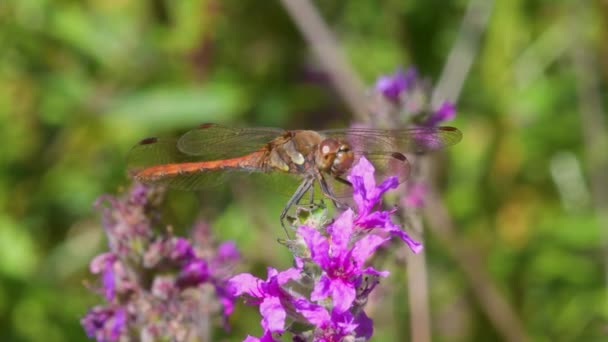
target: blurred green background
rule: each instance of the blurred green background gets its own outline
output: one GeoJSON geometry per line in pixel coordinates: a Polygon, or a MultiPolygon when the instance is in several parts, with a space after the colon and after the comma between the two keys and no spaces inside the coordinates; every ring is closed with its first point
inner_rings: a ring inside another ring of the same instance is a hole
{"type": "MultiPolygon", "coordinates": [[[[205,121],[238,126],[276,126],[286,128],[320,128],[348,127],[354,116],[328,81],[308,45],[279,1],[165,0],[5,0],[0,2],[0,329],[1,341],[86,341],[78,319],[101,299],[88,291],[82,283],[95,279],[87,271],[88,261],[106,247],[99,216],[91,206],[99,194],[122,192],[128,185],[124,159],[129,147],[145,136],[176,134],[205,121]]],[[[460,38],[474,58],[459,99],[457,120],[449,123],[464,132],[463,142],[448,151],[449,166],[442,190],[456,227],[457,241],[479,260],[533,341],[581,341],[608,340],[605,240],[607,207],[605,156],[608,152],[604,111],[608,28],[608,3],[604,1],[495,0],[487,25],[463,21],[469,1],[340,0],[315,2],[319,11],[335,33],[349,62],[365,83],[371,86],[378,76],[412,65],[435,82],[441,77],[447,58],[460,38]],[[480,33],[479,45],[466,39],[480,33]]],[[[276,218],[285,199],[252,188],[251,192],[198,194],[171,192],[167,216],[177,230],[185,231],[197,216],[210,221],[220,239],[236,239],[248,265],[261,272],[264,265],[289,266],[288,252],[274,241],[282,234],[276,218]]],[[[426,243],[433,338],[438,341],[500,340],[504,338],[488,318],[469,278],[442,239],[427,233],[426,243]]],[[[403,267],[395,264],[381,308],[370,308],[377,322],[376,341],[408,340],[409,317],[403,267]]],[[[237,306],[233,333],[222,338],[236,342],[249,333],[260,335],[259,318],[254,308],[237,306]]]]}

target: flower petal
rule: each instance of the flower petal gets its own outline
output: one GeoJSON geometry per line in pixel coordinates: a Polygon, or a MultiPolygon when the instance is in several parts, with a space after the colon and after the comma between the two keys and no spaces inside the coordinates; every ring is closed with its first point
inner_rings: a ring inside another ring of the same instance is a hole
{"type": "Polygon", "coordinates": [[[354,212],[349,208],[340,215],[333,224],[328,227],[328,232],[331,236],[331,250],[332,258],[342,253],[347,250],[353,231],[353,226],[354,212]]]}
{"type": "Polygon", "coordinates": [[[397,236],[408,245],[413,252],[417,254],[422,251],[423,247],[423,245],[419,242],[410,237],[406,232],[397,227],[396,227],[389,230],[390,233],[393,234],[397,236]]]}
{"type": "Polygon", "coordinates": [[[395,176],[391,176],[387,178],[380,184],[376,188],[379,193],[378,196],[379,197],[382,195],[390,189],[394,189],[398,187],[400,183],[399,182],[398,178],[395,176]]]}
{"type": "Polygon", "coordinates": [[[317,282],[310,296],[311,300],[316,302],[320,302],[331,295],[330,288],[331,283],[331,279],[326,275],[322,275],[317,282]]]}
{"type": "MultiPolygon", "coordinates": [[[[350,173],[347,178],[352,183],[356,178],[360,178],[363,182],[358,184],[367,190],[375,188],[376,184],[374,174],[375,170],[373,166],[365,157],[361,157],[358,162],[358,163],[353,166],[350,173]]],[[[354,187],[355,191],[357,189],[354,187]]]]}
{"type": "Polygon", "coordinates": [[[370,256],[374,253],[376,249],[384,243],[390,240],[389,238],[384,238],[374,234],[370,234],[363,237],[356,242],[352,249],[351,254],[353,261],[357,267],[362,267],[366,260],[370,256]]]}
{"type": "Polygon", "coordinates": [[[309,302],[308,300],[302,298],[300,299],[294,300],[294,306],[297,312],[301,314],[311,324],[316,326],[320,326],[330,320],[330,316],[327,310],[322,306],[315,304],[309,302]]]}
{"type": "Polygon", "coordinates": [[[357,328],[355,329],[356,337],[363,337],[367,341],[372,337],[373,333],[373,320],[366,315],[364,311],[360,311],[360,313],[356,316],[355,321],[357,328]]]}
{"type": "Polygon", "coordinates": [[[296,268],[290,268],[286,270],[281,272],[280,272],[276,275],[278,284],[280,285],[284,285],[285,284],[291,280],[298,279],[301,277],[301,270],[300,270],[296,268]]]}
{"type": "Polygon", "coordinates": [[[260,312],[263,317],[262,322],[262,326],[266,331],[283,333],[285,325],[285,320],[287,315],[285,310],[281,304],[279,297],[270,297],[265,299],[264,299],[260,305],[260,312]]]}
{"type": "Polygon", "coordinates": [[[341,313],[348,310],[352,304],[356,296],[356,291],[354,285],[346,282],[341,279],[336,279],[330,282],[330,290],[335,310],[341,313]]]}
{"type": "Polygon", "coordinates": [[[326,237],[322,236],[317,230],[311,227],[305,226],[301,226],[298,230],[298,234],[302,237],[310,250],[312,260],[323,267],[329,265],[329,243],[326,237]]]}
{"type": "Polygon", "coordinates": [[[454,104],[449,101],[444,101],[440,107],[440,108],[435,111],[432,115],[430,115],[424,124],[426,126],[435,126],[444,121],[450,120],[454,118],[456,114],[456,110],[454,104]]]}
{"type": "Polygon", "coordinates": [[[234,276],[228,280],[230,290],[234,296],[240,296],[246,294],[252,297],[260,299],[263,298],[263,294],[262,294],[260,289],[262,280],[250,274],[246,273],[242,273],[234,276]]]}
{"type": "Polygon", "coordinates": [[[386,277],[390,275],[390,272],[388,271],[379,271],[372,267],[368,267],[361,272],[362,274],[371,275],[377,276],[386,277]]]}

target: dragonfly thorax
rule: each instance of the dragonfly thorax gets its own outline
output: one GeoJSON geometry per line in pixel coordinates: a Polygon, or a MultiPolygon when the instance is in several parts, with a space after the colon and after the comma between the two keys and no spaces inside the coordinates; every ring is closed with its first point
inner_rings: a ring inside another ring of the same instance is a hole
{"type": "Polygon", "coordinates": [[[351,167],[354,160],[354,156],[349,144],[339,140],[331,138],[326,138],[318,146],[315,162],[319,170],[324,171],[336,176],[346,173],[351,167]]]}

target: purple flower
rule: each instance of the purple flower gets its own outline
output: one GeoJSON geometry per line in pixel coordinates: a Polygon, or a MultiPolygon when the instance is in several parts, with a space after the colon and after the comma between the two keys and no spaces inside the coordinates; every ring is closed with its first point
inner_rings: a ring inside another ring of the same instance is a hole
{"type": "Polygon", "coordinates": [[[173,260],[179,262],[188,262],[194,258],[195,254],[191,244],[188,240],[182,237],[176,237],[171,239],[171,249],[169,257],[173,260]]]}
{"type": "Polygon", "coordinates": [[[176,280],[176,285],[181,289],[188,287],[195,287],[209,279],[209,271],[208,266],[206,261],[202,259],[196,259],[191,261],[183,267],[176,280]]]}
{"type": "Polygon", "coordinates": [[[116,287],[116,276],[114,270],[114,265],[117,260],[116,256],[112,253],[104,253],[99,255],[92,260],[90,265],[90,269],[91,273],[95,274],[102,273],[102,283],[104,295],[108,301],[112,301],[114,299],[116,287]]]}
{"type": "Polygon", "coordinates": [[[396,235],[408,243],[415,252],[423,248],[390,220],[395,210],[382,211],[380,207],[382,194],[399,185],[397,177],[390,177],[377,186],[373,166],[364,158],[360,158],[347,178],[353,184],[353,195],[357,210],[348,209],[339,215],[331,224],[327,225],[322,209],[313,220],[307,216],[297,225],[296,238],[285,242],[294,254],[296,267],[281,273],[269,267],[267,280],[261,280],[249,274],[239,274],[229,281],[233,296],[247,296],[249,304],[258,305],[262,317],[263,337],[248,336],[245,341],[276,341],[276,334],[291,332],[293,341],[319,341],[368,340],[373,334],[372,321],[365,314],[362,309],[372,291],[379,283],[378,278],[387,276],[388,272],[378,270],[365,264],[377,249],[391,238],[388,234],[396,235]],[[292,325],[286,326],[286,322],[293,322],[297,329],[291,329],[292,325]]]}
{"type": "Polygon", "coordinates": [[[232,313],[234,309],[234,305],[235,297],[231,291],[226,283],[214,283],[215,291],[218,298],[223,309],[222,314],[224,328],[227,332],[230,328],[228,322],[228,318],[232,313]]]}
{"type": "Polygon", "coordinates": [[[405,72],[399,69],[394,75],[383,76],[379,77],[375,85],[375,90],[384,95],[384,97],[391,101],[396,103],[400,101],[401,95],[404,92],[408,90],[412,87],[417,76],[417,72],[414,68],[410,68],[405,72]]]}
{"type": "Polygon", "coordinates": [[[397,177],[389,177],[382,182],[379,186],[376,186],[376,182],[374,174],[375,170],[373,166],[365,157],[361,157],[356,165],[354,165],[350,173],[347,177],[353,186],[353,198],[357,206],[359,217],[363,217],[369,215],[376,206],[380,203],[382,195],[388,190],[398,187],[399,183],[397,177]]]}
{"type": "Polygon", "coordinates": [[[98,256],[90,263],[90,271],[100,277],[100,291],[109,305],[91,310],[81,321],[88,335],[100,341],[124,340],[125,331],[129,331],[129,338],[140,340],[185,340],[185,336],[194,336],[201,329],[200,312],[202,307],[211,308],[223,316],[225,329],[228,329],[227,316],[232,313],[234,306],[234,297],[227,287],[227,280],[239,255],[234,243],[226,242],[216,247],[210,229],[195,229],[192,234],[199,238],[194,245],[186,238],[156,232],[152,227],[158,222],[158,211],[149,200],[152,191],[142,185],[135,185],[129,194],[122,197],[102,196],[97,202],[109,204],[101,208],[104,226],[109,242],[109,251],[98,256]],[[215,310],[217,301],[222,305],[224,311],[215,310]],[[209,257],[204,260],[197,253],[209,257]],[[215,298],[211,293],[215,289],[215,298]]]}
{"type": "Polygon", "coordinates": [[[219,263],[234,262],[240,260],[240,254],[235,243],[232,241],[226,241],[218,246],[217,250],[214,257],[214,261],[219,263]]]}
{"type": "Polygon", "coordinates": [[[129,197],[130,202],[138,206],[142,206],[142,207],[147,204],[148,200],[148,195],[149,189],[145,186],[143,184],[137,183],[133,188],[130,193],[130,199],[129,197]]]}
{"type": "Polygon", "coordinates": [[[379,228],[397,236],[405,242],[415,253],[419,253],[423,248],[421,244],[413,239],[397,225],[393,223],[390,216],[397,210],[384,211],[374,210],[380,203],[382,195],[390,189],[395,188],[400,184],[396,177],[390,177],[386,179],[377,187],[374,175],[375,170],[373,166],[365,157],[361,157],[356,165],[352,168],[350,173],[347,178],[351,183],[353,187],[353,197],[357,207],[357,216],[354,221],[357,226],[364,228],[379,228]]]}
{"type": "Polygon", "coordinates": [[[82,318],[81,323],[85,330],[89,338],[94,338],[99,342],[109,342],[118,341],[121,336],[126,332],[126,328],[127,316],[126,311],[122,308],[115,308],[96,306],[87,313],[85,317],[82,318]]]}
{"type": "Polygon", "coordinates": [[[260,312],[263,317],[261,323],[264,330],[265,336],[272,333],[280,333],[284,332],[287,313],[285,306],[293,297],[281,287],[290,281],[300,277],[300,270],[293,268],[280,272],[273,268],[269,267],[267,280],[260,279],[250,274],[245,273],[234,276],[228,282],[234,296],[247,295],[249,298],[248,303],[254,305],[260,305],[260,312]]]}
{"type": "Polygon", "coordinates": [[[389,272],[383,272],[370,268],[363,268],[366,259],[382,244],[388,240],[377,235],[369,234],[350,244],[353,233],[353,211],[348,208],[328,229],[329,237],[325,237],[316,229],[302,225],[298,230],[298,234],[303,237],[311,252],[311,258],[324,271],[310,296],[313,301],[322,301],[328,297],[332,299],[334,310],[341,313],[349,309],[356,297],[356,285],[364,274],[387,276],[389,272]]]}
{"type": "Polygon", "coordinates": [[[137,184],[129,194],[129,197],[125,199],[119,199],[108,195],[100,196],[96,202],[96,206],[102,210],[102,221],[108,240],[110,249],[119,259],[139,258],[144,250],[146,245],[153,235],[150,219],[146,215],[147,190],[143,185],[137,184]],[[107,202],[109,206],[102,206],[107,202]]]}
{"type": "Polygon", "coordinates": [[[444,101],[440,107],[432,114],[428,117],[424,123],[424,126],[436,126],[441,122],[450,120],[454,118],[456,113],[454,104],[448,101],[444,101]]]}

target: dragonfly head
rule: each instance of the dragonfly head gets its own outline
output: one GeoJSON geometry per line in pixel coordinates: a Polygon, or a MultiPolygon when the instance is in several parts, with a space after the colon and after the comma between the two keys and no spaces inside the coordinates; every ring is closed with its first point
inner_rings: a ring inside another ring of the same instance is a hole
{"type": "Polygon", "coordinates": [[[316,165],[320,170],[325,171],[337,176],[346,173],[351,167],[354,160],[354,154],[350,147],[347,143],[335,139],[329,138],[321,142],[318,147],[318,152],[316,156],[316,165]]]}

